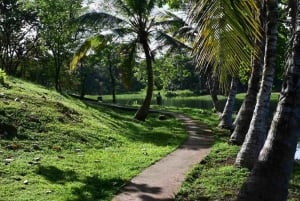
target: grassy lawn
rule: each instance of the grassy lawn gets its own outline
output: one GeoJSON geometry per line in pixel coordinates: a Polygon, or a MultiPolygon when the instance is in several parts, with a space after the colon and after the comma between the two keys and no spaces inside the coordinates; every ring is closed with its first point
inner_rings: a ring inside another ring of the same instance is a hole
{"type": "MultiPolygon", "coordinates": [[[[209,155],[199,164],[194,167],[189,173],[185,181],[176,197],[175,201],[231,201],[235,200],[239,189],[249,174],[247,169],[234,168],[234,162],[237,154],[240,148],[239,146],[233,146],[228,144],[227,141],[231,134],[225,130],[217,128],[218,122],[218,117],[209,110],[184,108],[179,109],[177,108],[167,108],[171,110],[188,114],[194,118],[208,125],[213,130],[215,142],[209,155]]],[[[300,200],[300,165],[295,162],[293,175],[290,182],[289,195],[288,201],[296,201],[300,200]]],[[[279,96],[273,95],[271,99],[274,99],[279,96]]]]}
{"type": "Polygon", "coordinates": [[[11,78],[10,77],[9,88],[0,86],[0,196],[0,201],[39,201],[49,200],[62,201],[82,201],[111,200],[112,196],[128,181],[142,170],[179,146],[187,136],[179,122],[172,118],[165,121],[158,121],[158,115],[152,115],[143,123],[133,120],[133,113],[115,110],[103,107],[86,102],[82,102],[35,85],[11,78]]]}
{"type": "MultiPolygon", "coordinates": [[[[35,85],[11,78],[10,77],[9,88],[0,87],[0,201],[50,200],[61,201],[108,201],[131,178],[150,165],[173,150],[185,140],[186,134],[179,122],[172,118],[165,121],[158,121],[158,114],[153,114],[143,123],[133,120],[133,113],[115,110],[88,102],[82,102],[35,85]]],[[[191,170],[176,199],[184,201],[209,200],[234,200],[239,188],[249,173],[246,169],[236,169],[233,165],[235,157],[239,149],[239,146],[231,146],[226,143],[231,133],[217,128],[218,118],[210,109],[202,109],[175,106],[162,109],[185,113],[206,124],[214,131],[215,143],[210,154],[198,165],[191,170]]],[[[295,164],[293,177],[291,183],[289,201],[295,201],[300,199],[300,166],[295,164]]],[[[130,95],[126,94],[123,99],[143,98],[143,94],[130,95]]],[[[189,96],[185,98],[210,101],[209,96],[197,97],[189,96]]],[[[243,101],[244,93],[237,96],[238,101],[243,101]]],[[[271,99],[276,101],[279,94],[274,94],[271,99]]],[[[153,108],[160,108],[154,105],[153,108]]]]}

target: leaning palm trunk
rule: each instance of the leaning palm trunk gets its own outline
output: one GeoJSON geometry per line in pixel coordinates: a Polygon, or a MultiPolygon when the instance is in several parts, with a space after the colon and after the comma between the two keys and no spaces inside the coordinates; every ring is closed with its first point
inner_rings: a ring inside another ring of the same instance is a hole
{"type": "MultiPolygon", "coordinates": [[[[257,54],[262,56],[253,56],[252,61],[252,69],[250,78],[248,84],[248,89],[245,98],[236,118],[234,122],[234,130],[231,136],[229,141],[231,144],[240,145],[243,143],[248,130],[252,118],[256,103],[257,96],[259,89],[259,85],[261,77],[261,71],[263,64],[264,56],[265,38],[263,29],[261,31],[263,36],[262,40],[255,40],[255,46],[260,47],[257,54]]],[[[265,22],[265,6],[263,6],[264,3],[258,0],[256,4],[260,7],[260,23],[263,28],[265,22]]]]}
{"type": "Polygon", "coordinates": [[[236,145],[240,145],[243,143],[251,121],[255,107],[257,95],[259,90],[259,83],[261,76],[261,63],[258,58],[255,58],[254,61],[254,66],[253,64],[250,80],[249,78],[248,89],[245,98],[234,123],[234,130],[230,138],[229,142],[236,145]]]}
{"type": "Polygon", "coordinates": [[[232,116],[234,107],[235,99],[237,91],[237,85],[238,81],[237,78],[232,78],[231,85],[229,93],[226,104],[224,108],[224,110],[221,116],[220,122],[218,126],[219,127],[231,130],[233,128],[232,125],[232,116]]]}
{"type": "MultiPolygon", "coordinates": [[[[294,157],[296,149],[298,136],[300,132],[300,118],[299,114],[300,108],[300,32],[300,23],[298,20],[297,25],[297,29],[293,43],[293,55],[288,64],[288,68],[283,85],[279,101],[265,145],[260,153],[259,158],[251,174],[243,186],[240,192],[237,201],[256,201],[260,200],[273,201],[283,201],[287,199],[289,178],[291,174],[294,157]]],[[[298,7],[298,12],[299,12],[300,6],[298,5],[295,9],[298,7]]],[[[299,20],[299,13],[297,15],[299,20]]]]}
{"type": "MultiPolygon", "coordinates": [[[[236,118],[233,125],[234,129],[229,141],[232,144],[238,145],[242,145],[244,141],[246,135],[249,128],[255,107],[257,98],[257,95],[259,91],[259,85],[261,77],[261,71],[263,64],[263,56],[259,57],[254,57],[253,60],[251,75],[248,84],[248,89],[245,98],[236,118]]],[[[262,47],[260,51],[260,53],[263,52],[264,48],[263,47],[265,43],[263,42],[259,44],[262,47]]]]}
{"type": "Polygon", "coordinates": [[[266,44],[265,55],[262,80],[259,92],[257,101],[251,123],[244,142],[235,162],[236,166],[246,167],[251,169],[256,161],[260,151],[264,143],[266,137],[267,129],[267,119],[269,110],[270,98],[272,88],[274,73],[274,68],[276,64],[276,54],[277,34],[278,12],[278,4],[276,0],[267,0],[267,19],[268,23],[267,28],[266,44]]]}
{"type": "Polygon", "coordinates": [[[136,113],[134,117],[136,119],[144,122],[149,112],[149,110],[152,98],[153,90],[153,74],[152,63],[152,59],[149,46],[145,39],[144,43],[143,41],[142,43],[143,49],[146,57],[147,69],[147,79],[148,77],[147,83],[147,87],[146,96],[144,100],[142,105],[136,113]]]}
{"type": "Polygon", "coordinates": [[[218,83],[217,78],[213,76],[213,77],[208,78],[207,83],[208,89],[209,87],[209,92],[211,97],[213,106],[217,113],[221,113],[222,111],[220,104],[220,101],[218,99],[218,83]]]}

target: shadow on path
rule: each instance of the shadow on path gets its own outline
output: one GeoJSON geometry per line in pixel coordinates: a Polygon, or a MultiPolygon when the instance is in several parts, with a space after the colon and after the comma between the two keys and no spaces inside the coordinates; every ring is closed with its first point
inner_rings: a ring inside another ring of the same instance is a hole
{"type": "MultiPolygon", "coordinates": [[[[173,200],[181,185],[184,180],[189,169],[193,166],[198,163],[209,153],[213,140],[211,132],[207,127],[194,120],[187,115],[168,112],[161,112],[164,114],[173,116],[179,120],[185,127],[188,134],[188,138],[179,148],[151,166],[147,168],[137,176],[130,181],[121,191],[120,193],[113,198],[113,201],[168,201],[173,200]]],[[[158,110],[153,112],[159,112],[158,110]]]]}

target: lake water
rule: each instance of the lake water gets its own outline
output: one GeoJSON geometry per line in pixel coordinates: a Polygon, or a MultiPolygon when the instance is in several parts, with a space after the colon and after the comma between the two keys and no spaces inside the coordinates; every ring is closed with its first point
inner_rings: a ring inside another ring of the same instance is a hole
{"type": "Polygon", "coordinates": [[[296,160],[300,160],[300,143],[297,145],[297,149],[295,154],[295,158],[296,160]]]}

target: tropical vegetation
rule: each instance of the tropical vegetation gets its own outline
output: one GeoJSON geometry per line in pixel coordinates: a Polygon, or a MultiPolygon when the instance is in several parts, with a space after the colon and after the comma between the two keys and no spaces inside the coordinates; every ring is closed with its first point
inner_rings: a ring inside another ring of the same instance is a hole
{"type": "Polygon", "coordinates": [[[299,22],[300,2],[296,0],[251,0],[247,1],[225,0],[111,0],[107,1],[57,0],[5,0],[0,3],[0,152],[3,161],[0,172],[3,199],[11,200],[14,193],[16,199],[31,200],[46,196],[53,200],[106,200],[111,198],[122,185],[144,168],[176,148],[185,138],[182,128],[174,119],[159,121],[149,112],[151,108],[172,110],[184,112],[210,125],[215,133],[215,144],[210,155],[190,175],[176,198],[184,200],[199,200],[280,201],[297,199],[297,174],[298,166],[294,164],[294,156],[298,142],[299,124],[299,57],[300,49],[299,22]],[[139,107],[132,113],[102,107],[99,103],[109,100],[116,105],[123,100],[136,95],[134,102],[129,104],[139,107]],[[186,104],[169,107],[164,101],[179,99],[180,95],[199,101],[204,97],[209,104],[209,111],[198,104],[196,110],[186,104]],[[228,179],[223,173],[235,182],[224,183],[231,189],[222,191],[217,187],[218,183],[228,179]],[[163,94],[162,105],[156,105],[152,98],[159,93],[163,94]],[[27,197],[22,197],[22,191],[30,192],[27,197]],[[169,127],[174,128],[175,136],[168,131],[169,127]],[[40,87],[22,80],[28,81],[44,86],[40,87]],[[124,167],[124,171],[114,169],[119,166],[124,167]],[[95,191],[99,187],[104,188],[102,192],[95,191]],[[295,171],[291,182],[293,167],[295,171]],[[89,167],[85,172],[84,164],[89,167]],[[223,150],[224,154],[217,154],[223,150]]]}

